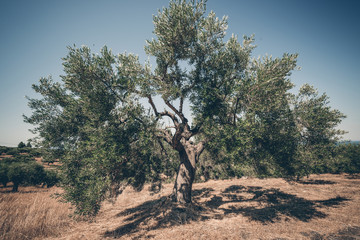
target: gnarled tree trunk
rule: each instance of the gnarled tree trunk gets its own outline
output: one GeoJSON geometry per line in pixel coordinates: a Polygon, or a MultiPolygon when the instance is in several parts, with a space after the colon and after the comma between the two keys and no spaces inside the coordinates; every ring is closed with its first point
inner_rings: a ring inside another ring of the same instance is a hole
{"type": "Polygon", "coordinates": [[[178,150],[180,159],[180,163],[177,175],[174,186],[174,193],[175,201],[179,203],[191,203],[192,199],[192,185],[194,181],[195,177],[196,168],[196,164],[202,151],[202,146],[200,149],[197,145],[193,145],[189,142],[181,145],[178,150]]]}
{"type": "Polygon", "coordinates": [[[175,132],[173,133],[166,129],[159,129],[158,137],[166,142],[175,150],[179,153],[180,163],[174,187],[174,201],[181,203],[191,203],[192,199],[191,195],[192,191],[192,185],[195,178],[196,164],[200,156],[204,149],[205,144],[204,140],[196,144],[192,142],[191,138],[199,133],[200,126],[196,126],[191,129],[187,120],[183,114],[183,106],[184,98],[180,97],[180,105],[178,111],[167,99],[163,98],[165,103],[175,114],[171,113],[166,110],[162,112],[158,112],[156,107],[152,99],[151,94],[147,96],[149,103],[153,109],[156,116],[161,117],[165,116],[170,118],[173,122],[174,126],[168,128],[174,128],[175,132]],[[181,121],[180,123],[178,117],[179,117],[181,121]]]}

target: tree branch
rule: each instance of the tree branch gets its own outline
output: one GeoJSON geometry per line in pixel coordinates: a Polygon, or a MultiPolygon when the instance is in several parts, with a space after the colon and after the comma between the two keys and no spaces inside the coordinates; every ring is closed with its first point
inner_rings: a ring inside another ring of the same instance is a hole
{"type": "Polygon", "coordinates": [[[199,157],[205,148],[206,141],[204,140],[202,141],[200,141],[196,146],[196,151],[198,155],[199,157]]]}
{"type": "Polygon", "coordinates": [[[149,104],[151,105],[155,114],[155,116],[158,116],[159,114],[155,105],[152,99],[151,95],[149,95],[147,96],[149,104]]]}
{"type": "Polygon", "coordinates": [[[184,98],[185,97],[181,96],[180,101],[179,112],[182,113],[183,113],[183,106],[184,98]]]}
{"type": "Polygon", "coordinates": [[[234,108],[233,123],[235,127],[236,124],[236,118],[237,110],[240,98],[238,97],[236,101],[235,108],[234,108]]]}
{"type": "Polygon", "coordinates": [[[158,113],[158,116],[167,116],[172,119],[173,122],[176,128],[179,124],[179,122],[177,118],[174,114],[171,113],[166,110],[163,112],[158,113]]]}
{"type": "Polygon", "coordinates": [[[186,124],[188,122],[187,117],[186,119],[182,112],[179,112],[169,101],[164,99],[165,104],[173,111],[174,111],[176,115],[178,115],[183,123],[186,124]]]}
{"type": "Polygon", "coordinates": [[[159,129],[159,133],[162,133],[158,135],[157,136],[159,137],[166,141],[166,142],[172,146],[173,145],[172,142],[172,137],[170,133],[167,130],[163,129],[159,129]]]}

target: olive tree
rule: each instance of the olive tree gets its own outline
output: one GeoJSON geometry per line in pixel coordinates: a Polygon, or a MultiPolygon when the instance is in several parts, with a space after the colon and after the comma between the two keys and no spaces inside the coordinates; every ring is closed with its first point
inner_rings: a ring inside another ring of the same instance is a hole
{"type": "Polygon", "coordinates": [[[256,156],[256,148],[263,149],[264,155],[269,156],[279,165],[292,172],[289,164],[296,146],[292,143],[294,124],[288,103],[287,91],[292,87],[289,77],[296,64],[296,54],[285,54],[282,58],[253,60],[251,56],[254,38],[245,36],[241,42],[235,34],[226,39],[227,17],[219,18],[212,11],[207,14],[205,1],[173,0],[153,17],[155,37],[146,43],[145,52],[157,62],[153,69],[149,63],[141,64],[137,56],[130,54],[113,55],[105,46],[99,54],[92,53],[88,47],[69,47],[69,53],[63,60],[64,74],[59,81],[53,81],[51,77],[40,79],[39,85],[33,85],[34,90],[42,95],[42,99],[29,99],[29,105],[33,112],[25,121],[35,125],[34,132],[39,134],[38,145],[62,161],[62,183],[65,190],[64,198],[74,203],[81,214],[96,214],[104,198],[120,192],[127,183],[140,190],[145,181],[157,181],[160,173],[173,163],[164,150],[170,147],[178,154],[178,166],[174,189],[174,200],[180,203],[191,203],[191,194],[198,161],[205,148],[222,148],[232,142],[231,152],[241,152],[248,156],[256,156]],[[241,148],[246,151],[234,151],[241,148]]]}

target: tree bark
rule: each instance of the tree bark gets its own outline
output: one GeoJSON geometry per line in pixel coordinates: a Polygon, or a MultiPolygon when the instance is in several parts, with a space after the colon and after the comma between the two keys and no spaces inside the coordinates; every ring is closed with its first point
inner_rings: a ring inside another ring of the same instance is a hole
{"type": "Polygon", "coordinates": [[[197,151],[197,149],[193,146],[184,146],[182,145],[180,150],[179,148],[180,163],[177,176],[175,182],[174,189],[174,193],[175,201],[179,203],[192,203],[192,185],[194,181],[195,177],[196,167],[196,163],[201,152],[197,151]]]}
{"type": "Polygon", "coordinates": [[[170,118],[174,124],[175,133],[172,133],[166,129],[159,129],[158,136],[167,143],[175,150],[179,153],[180,163],[176,179],[175,181],[173,194],[174,196],[174,200],[179,203],[191,203],[192,199],[191,192],[192,194],[192,185],[195,178],[196,164],[200,156],[204,149],[205,141],[194,144],[190,139],[197,134],[198,134],[201,126],[198,125],[192,129],[190,127],[186,118],[182,113],[184,100],[181,96],[179,110],[176,109],[168,100],[163,97],[165,103],[175,114],[171,113],[166,110],[162,112],[158,112],[150,94],[147,97],[149,102],[152,107],[154,112],[157,117],[161,117],[165,116],[170,118]]]}

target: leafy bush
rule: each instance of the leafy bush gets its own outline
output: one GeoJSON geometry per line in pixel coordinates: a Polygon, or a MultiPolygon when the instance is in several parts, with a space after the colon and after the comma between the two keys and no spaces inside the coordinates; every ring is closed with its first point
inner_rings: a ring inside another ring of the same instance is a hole
{"type": "Polygon", "coordinates": [[[13,155],[14,156],[19,154],[19,152],[18,148],[8,148],[7,152],[6,153],[6,154],[11,155],[13,155]]]}
{"type": "Polygon", "coordinates": [[[1,146],[0,147],[0,154],[7,154],[7,152],[11,149],[9,147],[1,146]]]}
{"type": "Polygon", "coordinates": [[[60,179],[57,172],[54,170],[45,170],[45,176],[43,180],[43,185],[46,185],[48,189],[49,188],[55,186],[58,182],[59,184],[60,179]]]}
{"type": "Polygon", "coordinates": [[[14,192],[18,191],[19,184],[20,185],[37,185],[42,183],[46,175],[45,170],[44,172],[44,167],[35,162],[13,162],[8,165],[8,173],[7,175],[10,181],[13,182],[13,190],[14,192]]]}
{"type": "Polygon", "coordinates": [[[336,167],[338,172],[343,172],[351,174],[358,173],[360,173],[360,144],[354,144],[348,143],[350,144],[342,144],[337,147],[338,150],[337,157],[336,167]]]}
{"type": "Polygon", "coordinates": [[[41,153],[39,149],[37,148],[31,148],[29,152],[29,155],[32,157],[40,157],[41,155],[41,153]]]}
{"type": "Polygon", "coordinates": [[[26,147],[26,144],[25,143],[21,141],[18,145],[18,148],[22,148],[26,147]]]}
{"type": "Polygon", "coordinates": [[[8,174],[7,175],[8,169],[8,164],[6,164],[6,162],[1,161],[0,164],[0,183],[2,183],[5,188],[6,186],[9,181],[8,174]]]}

